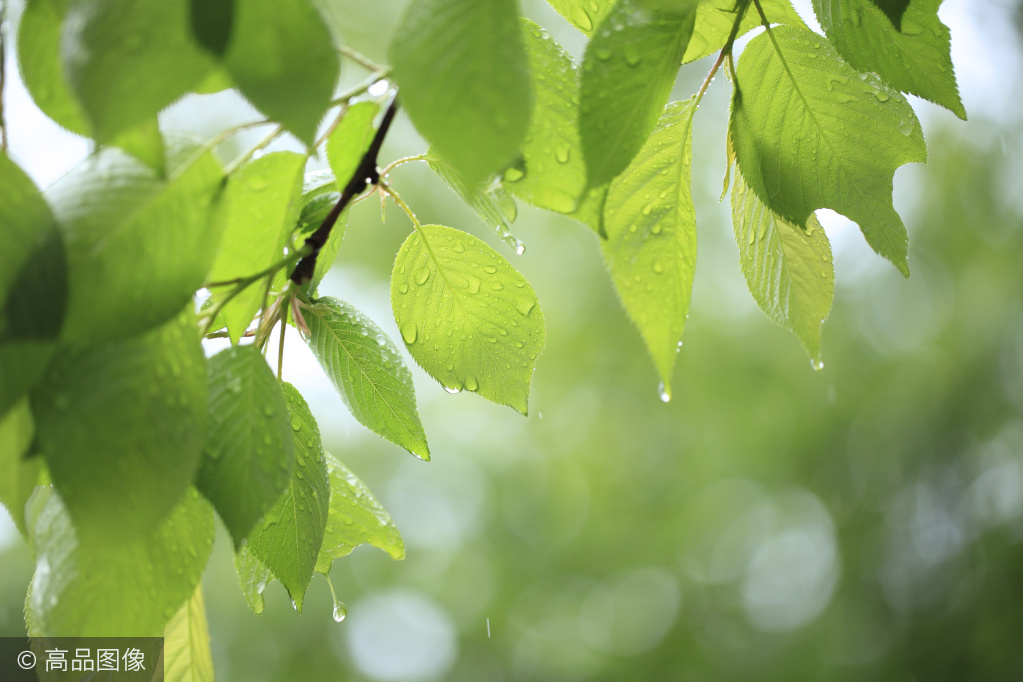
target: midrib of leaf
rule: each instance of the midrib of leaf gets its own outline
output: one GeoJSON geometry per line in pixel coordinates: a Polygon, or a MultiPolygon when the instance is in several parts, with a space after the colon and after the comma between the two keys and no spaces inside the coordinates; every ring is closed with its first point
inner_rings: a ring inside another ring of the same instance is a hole
{"type": "Polygon", "coordinates": [[[373,388],[375,394],[378,395],[402,429],[411,439],[416,440],[417,436],[410,431],[394,409],[389,400],[386,399],[383,392],[379,389],[377,383],[371,380],[369,376],[355,360],[355,357],[350,353],[340,337],[329,324],[324,321],[321,323],[336,340],[338,345],[342,348],[349,359],[349,364],[356,366],[359,372],[368,382],[373,388]]]}
{"type": "MultiPolygon", "coordinates": [[[[456,289],[450,283],[444,272],[444,269],[429,243],[426,237],[425,232],[420,224],[414,223],[415,229],[423,242],[430,257],[448,288],[451,292],[453,300],[464,318],[468,319],[470,318],[479,321],[478,317],[469,313],[464,309],[456,289]]],[[[503,378],[507,379],[507,376],[500,366],[501,364],[490,350],[487,344],[481,342],[478,331],[479,325],[475,325],[472,332],[473,339],[475,340],[477,345],[484,348],[493,365],[497,367],[503,378]]]]}

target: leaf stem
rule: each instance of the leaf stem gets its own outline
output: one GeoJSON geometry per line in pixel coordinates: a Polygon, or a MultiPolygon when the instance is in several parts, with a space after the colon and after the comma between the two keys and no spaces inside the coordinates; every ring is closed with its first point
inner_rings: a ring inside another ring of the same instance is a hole
{"type": "Polygon", "coordinates": [[[391,69],[387,67],[383,67],[373,72],[370,76],[360,83],[342,94],[330,102],[331,107],[346,103],[351,99],[366,92],[379,81],[386,80],[390,74],[391,69]]]}
{"type": "Polygon", "coordinates": [[[417,161],[426,161],[429,157],[425,154],[419,154],[400,158],[392,162],[382,169],[379,173],[381,177],[386,177],[388,173],[397,167],[406,163],[417,161]]]}
{"type": "Polygon", "coordinates": [[[384,190],[400,208],[404,211],[416,230],[420,230],[421,225],[417,218],[406,203],[394,189],[387,185],[382,185],[384,190]]]}
{"type": "Polygon", "coordinates": [[[255,146],[235,159],[225,167],[225,175],[229,175],[250,159],[256,152],[264,148],[283,132],[283,125],[278,124],[268,135],[255,146]]]}
{"type": "Polygon", "coordinates": [[[364,55],[353,49],[346,46],[342,46],[337,49],[342,55],[355,62],[364,68],[371,71],[381,71],[388,68],[378,64],[364,55]]]}
{"type": "Polygon", "coordinates": [[[731,57],[733,47],[739,31],[741,23],[750,4],[750,0],[740,0],[740,5],[736,10],[736,16],[726,43],[720,52],[716,60],[702,84],[695,97],[694,105],[693,106],[695,110],[724,60],[731,57]]]}

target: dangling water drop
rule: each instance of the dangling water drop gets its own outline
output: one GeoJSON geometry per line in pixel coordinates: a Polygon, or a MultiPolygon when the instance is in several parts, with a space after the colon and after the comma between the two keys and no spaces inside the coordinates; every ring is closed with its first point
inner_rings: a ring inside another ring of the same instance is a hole
{"type": "Polygon", "coordinates": [[[659,396],[662,402],[667,403],[671,401],[671,395],[664,382],[660,382],[658,386],[658,390],[659,396]]]}
{"type": "Polygon", "coordinates": [[[334,621],[340,623],[347,617],[347,608],[345,604],[339,600],[335,600],[332,614],[334,621]]]}

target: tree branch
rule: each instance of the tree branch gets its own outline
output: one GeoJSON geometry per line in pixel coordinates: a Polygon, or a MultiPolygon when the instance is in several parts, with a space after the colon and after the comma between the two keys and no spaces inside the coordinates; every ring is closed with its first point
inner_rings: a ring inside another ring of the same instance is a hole
{"type": "Polygon", "coordinates": [[[382,144],[396,113],[398,107],[397,98],[388,107],[369,147],[363,156],[353,176],[344,188],[337,203],[315,232],[306,239],[304,244],[312,250],[297,264],[290,277],[291,281],[301,286],[312,279],[319,253],[327,241],[334,226],[341,214],[356,196],[360,194],[369,186],[376,185],[379,181],[377,166],[377,160],[382,144]]]}

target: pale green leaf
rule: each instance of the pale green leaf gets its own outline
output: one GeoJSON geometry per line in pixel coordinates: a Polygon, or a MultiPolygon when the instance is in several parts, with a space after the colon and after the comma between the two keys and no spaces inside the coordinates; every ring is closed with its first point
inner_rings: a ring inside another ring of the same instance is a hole
{"type": "Polygon", "coordinates": [[[115,149],[100,150],[54,184],[46,192],[64,236],[68,258],[69,302],[63,333],[64,339],[98,341],[124,337],[152,328],[174,317],[188,302],[205,279],[219,242],[220,233],[210,221],[214,200],[221,187],[222,171],[210,152],[198,150],[194,144],[171,139],[168,149],[169,179],[163,180],[150,168],[115,149]]]}
{"type": "Polygon", "coordinates": [[[391,299],[393,311],[405,344],[414,359],[449,391],[467,390],[526,414],[530,385],[536,361],[545,344],[546,332],[543,315],[535,293],[523,276],[493,249],[469,234],[441,225],[423,225],[417,227],[400,248],[391,276],[391,299]]]}
{"type": "Polygon", "coordinates": [[[670,398],[671,378],[688,312],[695,270],[697,242],[695,214],[691,191],[692,158],[691,135],[693,103],[689,101],[668,104],[649,139],[626,170],[611,183],[604,208],[604,223],[608,237],[603,246],[611,277],[623,305],[639,329],[661,379],[663,398],[670,398]]]}
{"type": "Polygon", "coordinates": [[[333,560],[348,555],[357,546],[367,543],[384,551],[397,561],[405,558],[405,549],[401,535],[389,514],[375,498],[363,482],[359,479],[338,460],[328,453],[326,459],[330,483],[330,502],[328,519],[322,546],[316,564],[316,570],[326,575],[329,571],[333,560]]]}
{"type": "Polygon", "coordinates": [[[193,594],[171,618],[164,629],[163,668],[163,682],[214,682],[215,678],[209,635],[201,583],[196,588],[193,594]]]}
{"type": "Polygon", "coordinates": [[[457,169],[468,183],[475,184],[510,163],[526,134],[532,103],[528,66],[520,29],[517,0],[411,0],[391,41],[390,55],[402,102],[417,129],[457,169]]]}
{"type": "Polygon", "coordinates": [[[35,432],[33,419],[27,398],[21,400],[4,416],[0,418],[0,501],[7,509],[19,530],[26,534],[25,513],[25,506],[39,478],[41,463],[39,458],[27,458],[35,432]]]}
{"type": "Polygon", "coordinates": [[[373,123],[379,111],[379,105],[375,102],[365,101],[355,103],[349,107],[340,123],[327,140],[326,151],[328,162],[338,184],[337,190],[342,191],[354,175],[375,134],[373,123]]]}
{"type": "Polygon", "coordinates": [[[270,570],[264,565],[259,560],[251,551],[247,545],[243,545],[234,555],[234,563],[240,587],[247,604],[254,613],[258,615],[262,614],[265,606],[263,594],[268,584],[273,581],[270,570]]]}
{"type": "Polygon", "coordinates": [[[224,58],[225,66],[242,93],[254,106],[311,147],[314,143],[317,127],[329,107],[340,70],[339,58],[329,29],[320,13],[309,0],[246,0],[235,4],[231,41],[224,58]]]}
{"type": "Polygon", "coordinates": [[[412,377],[395,345],[374,322],[348,303],[327,297],[314,301],[314,307],[303,313],[309,330],[308,345],[353,416],[366,427],[424,460],[429,460],[429,449],[417,408],[412,377]]]}
{"type": "Polygon", "coordinates": [[[274,505],[288,484],[294,460],[294,449],[290,416],[279,383],[258,348],[253,345],[233,347],[214,356],[208,363],[208,426],[203,454],[195,480],[196,487],[211,501],[238,546],[258,520],[274,505]]]}
{"type": "Polygon", "coordinates": [[[587,36],[591,36],[614,5],[616,0],[548,0],[548,3],[566,19],[587,36]]]}
{"type": "Polygon", "coordinates": [[[750,291],[758,305],[774,322],[795,333],[807,351],[816,367],[820,365],[821,327],[831,308],[834,291],[834,272],[830,243],[814,215],[808,218],[805,229],[789,222],[771,212],[747,186],[740,172],[736,171],[731,198],[733,227],[743,273],[750,291]]]}
{"type": "Polygon", "coordinates": [[[67,302],[67,264],[63,240],[48,206],[37,188],[25,173],[4,154],[0,152],[0,417],[38,381],[53,353],[63,324],[67,302]]]}
{"type": "Polygon", "coordinates": [[[157,116],[154,115],[142,121],[117,133],[110,142],[111,145],[120,148],[152,168],[162,177],[166,172],[166,157],[163,137],[160,131],[157,116]]]}
{"type": "Polygon", "coordinates": [[[945,107],[965,121],[966,115],[958,90],[950,52],[950,32],[936,15],[942,0],[912,0],[901,16],[901,30],[896,29],[889,17],[870,0],[813,0],[815,12],[829,39],[843,58],[859,71],[876,73],[887,83],[898,90],[916,95],[945,107]]]}
{"type": "Polygon", "coordinates": [[[679,0],[678,7],[670,7],[658,0],[620,0],[600,25],[586,49],[582,67],[579,128],[587,171],[587,186],[593,188],[605,184],[624,170],[642,146],[653,129],[673,87],[679,67],[693,31],[695,13],[693,0],[679,0]]]}
{"type": "Polygon", "coordinates": [[[860,74],[842,60],[826,40],[811,31],[782,26],[756,37],[748,44],[739,61],[729,130],[739,168],[749,186],[771,210],[797,226],[805,226],[811,212],[819,208],[831,208],[858,223],[870,246],[909,276],[907,230],[892,205],[893,174],[900,165],[926,159],[926,149],[920,124],[905,98],[871,74],[860,74]]]}
{"type": "Polygon", "coordinates": [[[290,415],[295,447],[295,465],[290,482],[284,493],[248,536],[247,547],[251,552],[289,592],[297,610],[301,611],[306,590],[313,574],[327,519],[329,500],[329,486],[319,430],[306,402],[292,385],[284,383],[283,388],[290,415]]]}
{"type": "Polygon", "coordinates": [[[30,529],[36,557],[36,569],[26,606],[26,616],[36,635],[72,637],[162,637],[165,624],[193,593],[210,553],[214,531],[212,507],[191,487],[162,523],[141,537],[98,549],[80,540],[60,496],[54,490],[46,497],[30,529]]]}
{"type": "MultiPolygon", "coordinates": [[[[249,162],[231,174],[215,215],[216,228],[222,231],[221,247],[210,272],[211,281],[224,281],[250,276],[262,271],[281,259],[287,238],[299,215],[299,197],[306,157],[292,152],[274,152],[249,162]]],[[[237,343],[256,313],[262,307],[266,280],[260,280],[238,294],[225,305],[223,314],[233,343],[237,343]]],[[[215,296],[231,289],[217,287],[215,296]]]]}
{"type": "Polygon", "coordinates": [[[112,142],[118,134],[150,118],[184,94],[205,76],[213,64],[191,37],[190,0],[162,0],[158,2],[138,2],[134,0],[73,0],[68,6],[61,37],[62,64],[69,84],[91,123],[92,131],[97,140],[104,143],[112,142]]]}
{"type": "Polygon", "coordinates": [[[207,392],[206,361],[197,334],[194,313],[189,309],[168,323],[144,334],[105,344],[69,346],[57,355],[31,396],[39,448],[81,536],[87,540],[112,542],[145,535],[166,516],[189,486],[197,466],[205,437],[207,392]]]}
{"type": "MultiPolygon", "coordinates": [[[[716,53],[724,47],[731,32],[738,9],[736,0],[701,0],[697,8],[695,27],[683,59],[685,64],[716,53]]],[[[761,0],[760,4],[769,23],[805,27],[805,24],[793,8],[790,0],[761,0]]],[[[741,20],[737,36],[741,36],[762,25],[762,20],[753,3],[748,1],[747,8],[741,20]]]]}

